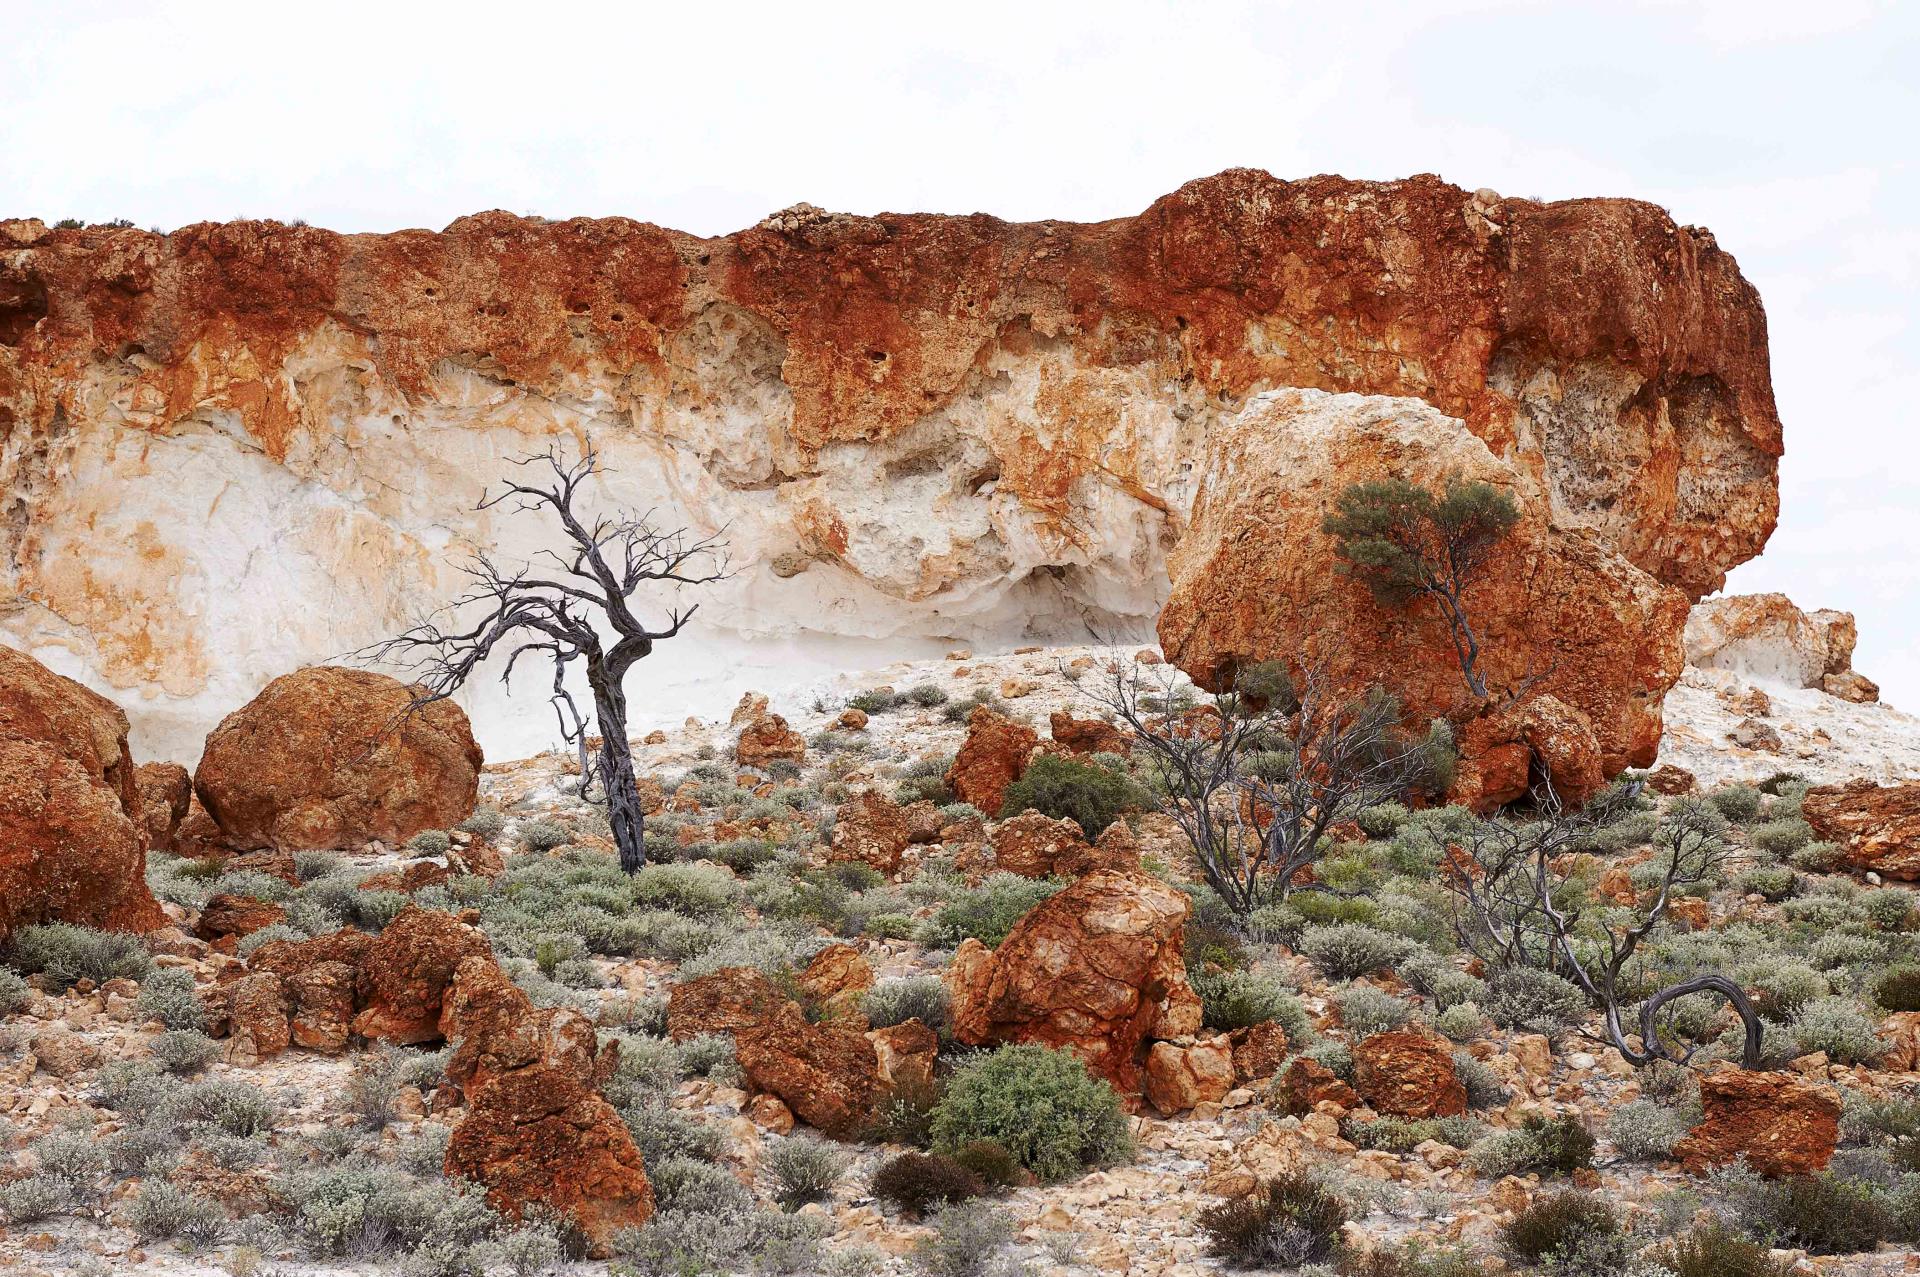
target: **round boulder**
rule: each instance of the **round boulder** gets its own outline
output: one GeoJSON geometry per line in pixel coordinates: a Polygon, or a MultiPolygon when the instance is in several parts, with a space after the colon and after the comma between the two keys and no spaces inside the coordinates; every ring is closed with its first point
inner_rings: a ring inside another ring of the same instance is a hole
{"type": "Polygon", "coordinates": [[[482,757],[463,710],[445,699],[412,708],[413,689],[395,679],[369,671],[317,665],[276,678],[245,706],[226,717],[210,735],[193,786],[227,842],[240,848],[323,849],[351,846],[378,839],[394,846],[424,830],[450,827],[473,812],[482,757]]]}
{"type": "Polygon", "coordinates": [[[145,884],[146,830],[141,796],[127,744],[128,720],[116,705],[23,653],[0,646],[0,906],[0,938],[15,926],[57,920],[117,930],[144,931],[165,925],[167,919],[145,884]]]}

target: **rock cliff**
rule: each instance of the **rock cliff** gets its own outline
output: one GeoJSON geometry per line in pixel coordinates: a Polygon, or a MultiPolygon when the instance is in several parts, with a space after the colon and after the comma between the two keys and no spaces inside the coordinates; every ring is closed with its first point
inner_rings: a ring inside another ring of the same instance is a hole
{"type": "MultiPolygon", "coordinates": [[[[797,206],[727,238],[704,239],[624,219],[548,221],[487,212],[433,231],[354,236],[270,222],[191,225],[165,236],[128,228],[50,230],[34,221],[0,222],[0,635],[127,704],[140,753],[192,757],[205,730],[275,675],[379,637],[452,591],[451,553],[473,542],[526,553],[535,543],[473,499],[511,454],[591,437],[615,472],[600,495],[730,537],[738,573],[702,610],[709,640],[774,637],[789,664],[802,636],[1115,637],[1146,630],[1167,590],[1166,552],[1181,537],[1209,434],[1262,391],[1292,387],[1417,398],[1459,421],[1550,496],[1555,526],[1581,530],[1662,584],[1697,598],[1763,545],[1775,521],[1780,444],[1760,301],[1712,236],[1633,200],[1508,200],[1424,176],[1383,184],[1233,170],[1188,184],[1138,215],[1093,225],[920,215],[848,216],[797,206]]],[[[649,708],[684,714],[670,689],[649,708]]]]}

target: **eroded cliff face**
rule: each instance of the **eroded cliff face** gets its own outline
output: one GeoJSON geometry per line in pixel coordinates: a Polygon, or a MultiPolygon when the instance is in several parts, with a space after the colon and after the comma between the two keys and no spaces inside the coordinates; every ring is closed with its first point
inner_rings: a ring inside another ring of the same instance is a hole
{"type": "MultiPolygon", "coordinates": [[[[264,222],[190,226],[165,237],[132,229],[48,230],[36,222],[0,222],[0,635],[125,702],[142,752],[192,756],[205,729],[279,672],[357,647],[452,594],[462,547],[531,552],[538,529],[473,505],[508,456],[591,438],[613,472],[599,494],[729,538],[737,574],[702,607],[707,663],[730,637],[791,652],[806,634],[873,639],[1121,636],[1150,630],[1210,431],[1260,392],[1285,386],[1418,398],[1455,417],[1550,494],[1555,525],[1586,530],[1657,580],[1697,598],[1763,545],[1774,524],[1779,438],[1759,299],[1712,237],[1638,201],[1509,201],[1425,177],[1380,184],[1234,170],[1189,184],[1137,216],[1092,225],[919,215],[845,216],[799,206],[727,238],[703,239],[624,219],[548,222],[489,212],[431,231],[358,236],[264,222]]],[[[653,707],[684,714],[672,679],[653,707]]]]}

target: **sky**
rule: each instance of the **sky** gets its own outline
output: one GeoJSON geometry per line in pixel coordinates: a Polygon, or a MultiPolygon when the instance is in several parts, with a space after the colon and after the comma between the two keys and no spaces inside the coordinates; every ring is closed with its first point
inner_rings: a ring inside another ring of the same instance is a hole
{"type": "Polygon", "coordinates": [[[1920,712],[1920,444],[1912,421],[1920,393],[1920,149],[1920,5],[1843,0],[1565,3],[1051,4],[560,4],[6,3],[0,69],[0,216],[120,218],[166,229],[196,221],[266,216],[353,231],[431,227],[489,207],[556,217],[619,214],[708,235],[736,230],[797,201],[855,213],[925,211],[1094,220],[1133,213],[1187,180],[1233,166],[1383,180],[1431,171],[1463,186],[1528,197],[1635,196],[1712,230],[1763,295],[1784,437],[1781,524],[1763,557],[1732,574],[1729,591],[1782,590],[1802,606],[1850,609],[1861,622],[1856,667],[1882,684],[1888,701],[1920,712]]]}

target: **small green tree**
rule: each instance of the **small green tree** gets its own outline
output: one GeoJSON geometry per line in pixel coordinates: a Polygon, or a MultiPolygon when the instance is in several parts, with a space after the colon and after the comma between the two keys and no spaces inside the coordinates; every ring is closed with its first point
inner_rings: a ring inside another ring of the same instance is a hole
{"type": "Polygon", "coordinates": [[[1364,581],[1378,604],[1398,609],[1422,598],[1432,599],[1449,627],[1462,673],[1472,695],[1484,699],[1489,694],[1478,664],[1480,640],[1468,611],[1466,594],[1491,560],[1493,551],[1519,521],[1519,508],[1511,496],[1490,484],[1450,476],[1440,497],[1423,488],[1396,478],[1352,484],[1338,496],[1336,512],[1325,517],[1323,530],[1336,538],[1342,569],[1364,581]]]}

